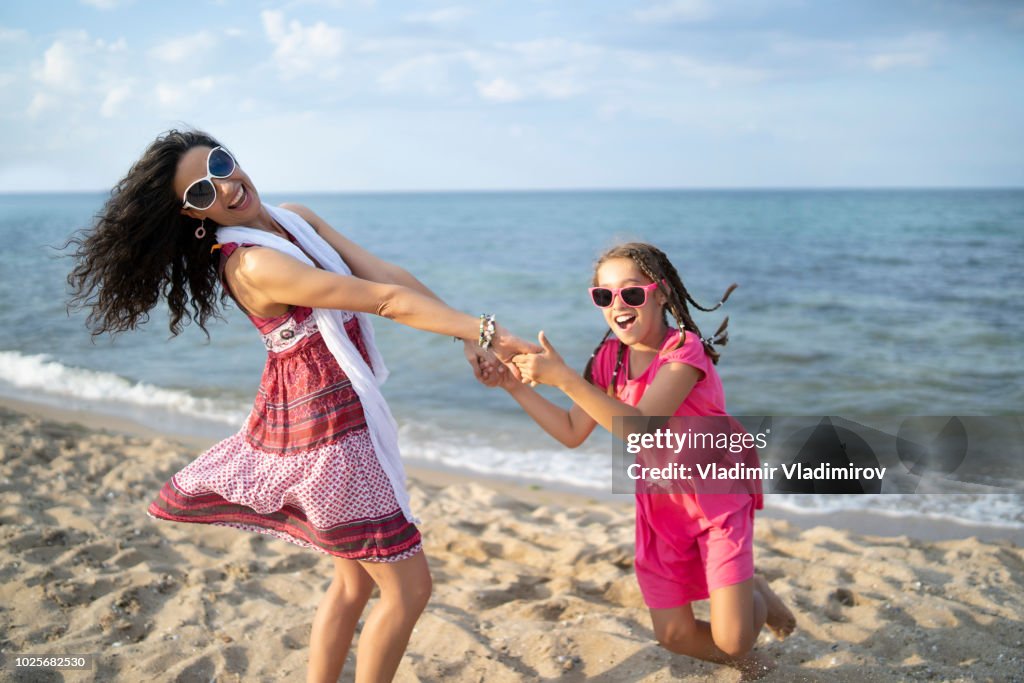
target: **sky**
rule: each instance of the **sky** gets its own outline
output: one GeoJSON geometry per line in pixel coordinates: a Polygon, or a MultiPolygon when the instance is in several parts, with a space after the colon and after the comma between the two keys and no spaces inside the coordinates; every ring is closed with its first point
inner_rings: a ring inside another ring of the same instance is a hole
{"type": "Polygon", "coordinates": [[[0,192],[103,191],[113,187],[158,133],[174,127],[203,128],[231,150],[262,192],[326,192],[611,188],[1024,187],[1024,2],[980,0],[648,0],[643,2],[536,0],[453,2],[342,0],[163,2],[140,0],[7,0],[0,5],[0,84],[3,94],[0,167],[0,192]]]}

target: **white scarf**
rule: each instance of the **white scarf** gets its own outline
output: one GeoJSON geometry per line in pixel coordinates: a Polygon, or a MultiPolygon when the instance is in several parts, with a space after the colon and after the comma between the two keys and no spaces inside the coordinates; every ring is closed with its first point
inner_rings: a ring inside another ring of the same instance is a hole
{"type": "MultiPolygon", "coordinates": [[[[345,331],[342,311],[333,309],[314,308],[313,312],[317,326],[328,348],[349,379],[360,400],[367,422],[374,450],[381,467],[390,481],[396,499],[406,519],[414,524],[419,522],[410,511],[408,494],[405,487],[405,475],[398,448],[397,425],[379,388],[385,381],[389,373],[380,354],[375,345],[373,327],[367,314],[355,312],[364,343],[373,367],[369,368],[345,331]]],[[[286,209],[265,205],[272,217],[298,241],[301,250],[284,238],[265,231],[247,227],[222,227],[217,230],[216,236],[219,243],[257,244],[279,250],[306,264],[315,265],[302,250],[312,256],[327,271],[349,276],[352,272],[335,249],[330,245],[300,216],[286,209]]]]}

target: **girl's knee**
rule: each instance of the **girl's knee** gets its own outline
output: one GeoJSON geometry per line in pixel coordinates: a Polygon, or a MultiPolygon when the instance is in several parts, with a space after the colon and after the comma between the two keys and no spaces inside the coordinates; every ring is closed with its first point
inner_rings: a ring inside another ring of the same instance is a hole
{"type": "Polygon", "coordinates": [[[752,650],[756,640],[756,634],[752,634],[747,631],[740,629],[735,629],[725,633],[713,633],[713,639],[717,648],[730,657],[739,657],[747,654],[752,650]]]}
{"type": "Polygon", "coordinates": [[[680,621],[672,621],[670,622],[663,622],[656,624],[654,629],[656,638],[661,646],[671,651],[677,650],[693,640],[696,635],[696,624],[692,622],[680,621]]]}

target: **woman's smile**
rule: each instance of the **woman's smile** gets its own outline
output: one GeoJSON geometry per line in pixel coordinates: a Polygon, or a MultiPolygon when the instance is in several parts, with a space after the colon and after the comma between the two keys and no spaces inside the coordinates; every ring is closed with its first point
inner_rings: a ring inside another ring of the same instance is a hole
{"type": "Polygon", "coordinates": [[[227,207],[230,210],[243,211],[248,208],[251,202],[251,193],[248,191],[243,182],[239,181],[237,190],[232,197],[227,207]]]}

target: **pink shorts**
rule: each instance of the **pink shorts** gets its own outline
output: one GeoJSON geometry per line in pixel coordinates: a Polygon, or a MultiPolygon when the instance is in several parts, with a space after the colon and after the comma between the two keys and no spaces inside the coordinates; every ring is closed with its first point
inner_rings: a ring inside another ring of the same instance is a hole
{"type": "Polygon", "coordinates": [[[754,500],[749,494],[721,494],[700,496],[700,504],[693,494],[650,494],[637,496],[636,537],[636,574],[645,603],[651,609],[666,609],[709,598],[711,591],[751,579],[754,575],[753,536],[754,500]]]}

